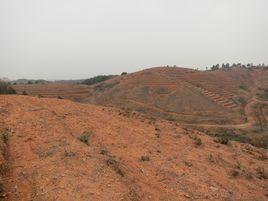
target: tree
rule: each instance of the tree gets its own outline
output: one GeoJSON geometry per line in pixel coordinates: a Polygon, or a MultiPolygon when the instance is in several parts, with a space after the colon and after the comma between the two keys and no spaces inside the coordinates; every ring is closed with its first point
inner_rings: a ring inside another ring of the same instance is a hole
{"type": "Polygon", "coordinates": [[[215,65],[214,64],[211,68],[211,70],[218,70],[219,68],[219,64],[215,65]]]}

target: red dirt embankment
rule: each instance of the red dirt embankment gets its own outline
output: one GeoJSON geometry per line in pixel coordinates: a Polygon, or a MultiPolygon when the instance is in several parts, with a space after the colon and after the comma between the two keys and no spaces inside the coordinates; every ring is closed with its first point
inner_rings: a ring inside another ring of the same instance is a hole
{"type": "Polygon", "coordinates": [[[246,145],[234,142],[225,145],[214,142],[212,138],[197,131],[181,128],[172,123],[161,120],[152,121],[135,112],[126,112],[111,108],[76,103],[66,100],[50,99],[21,96],[0,96],[0,118],[2,122],[1,127],[9,130],[7,145],[9,166],[8,173],[2,176],[6,195],[2,196],[7,200],[119,200],[251,200],[266,201],[268,194],[267,169],[268,165],[267,154],[264,150],[255,148],[250,145],[246,145]],[[83,142],[79,139],[83,135],[88,136],[88,143],[83,142]]]}

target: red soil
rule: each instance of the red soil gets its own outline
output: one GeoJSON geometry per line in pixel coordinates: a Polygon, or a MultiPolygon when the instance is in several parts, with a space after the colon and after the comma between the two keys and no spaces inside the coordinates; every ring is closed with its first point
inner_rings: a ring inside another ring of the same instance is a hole
{"type": "Polygon", "coordinates": [[[9,165],[2,172],[1,180],[3,185],[1,196],[8,200],[242,200],[263,201],[268,199],[268,185],[267,178],[268,156],[265,150],[255,148],[250,145],[231,142],[227,145],[217,143],[211,138],[198,131],[186,129],[178,126],[171,122],[160,120],[153,121],[136,112],[125,112],[118,109],[76,103],[66,100],[51,99],[22,96],[0,96],[0,128],[9,130],[8,142],[3,144],[8,147],[7,157],[0,158],[1,162],[9,165]],[[84,132],[88,132],[89,136],[88,145],[78,139],[84,132]]]}

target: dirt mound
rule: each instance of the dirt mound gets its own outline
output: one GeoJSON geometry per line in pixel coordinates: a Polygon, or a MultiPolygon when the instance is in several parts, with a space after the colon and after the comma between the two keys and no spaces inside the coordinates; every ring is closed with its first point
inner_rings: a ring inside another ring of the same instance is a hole
{"type": "Polygon", "coordinates": [[[5,144],[8,148],[8,171],[1,175],[5,192],[0,195],[9,200],[246,200],[267,200],[267,172],[268,162],[265,150],[255,148],[250,145],[242,144],[224,139],[214,139],[198,131],[178,126],[174,123],[163,120],[149,119],[140,113],[112,108],[76,103],[66,100],[39,98],[24,96],[0,96],[0,123],[1,129],[9,133],[5,144]]]}

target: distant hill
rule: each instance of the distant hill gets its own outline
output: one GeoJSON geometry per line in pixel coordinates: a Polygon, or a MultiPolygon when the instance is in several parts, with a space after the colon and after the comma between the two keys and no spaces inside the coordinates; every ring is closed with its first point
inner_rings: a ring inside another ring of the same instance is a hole
{"type": "Polygon", "coordinates": [[[59,83],[30,85],[19,85],[15,86],[16,91],[20,94],[24,91],[31,95],[41,95],[45,97],[64,98],[80,102],[122,108],[129,111],[133,110],[138,111],[153,119],[163,118],[186,126],[197,127],[211,135],[223,134],[233,139],[245,142],[250,142],[257,146],[268,147],[268,129],[267,125],[268,111],[268,70],[261,68],[227,68],[215,70],[201,71],[191,69],[174,67],[156,67],[125,75],[114,77],[108,80],[90,85],[59,83]]]}

